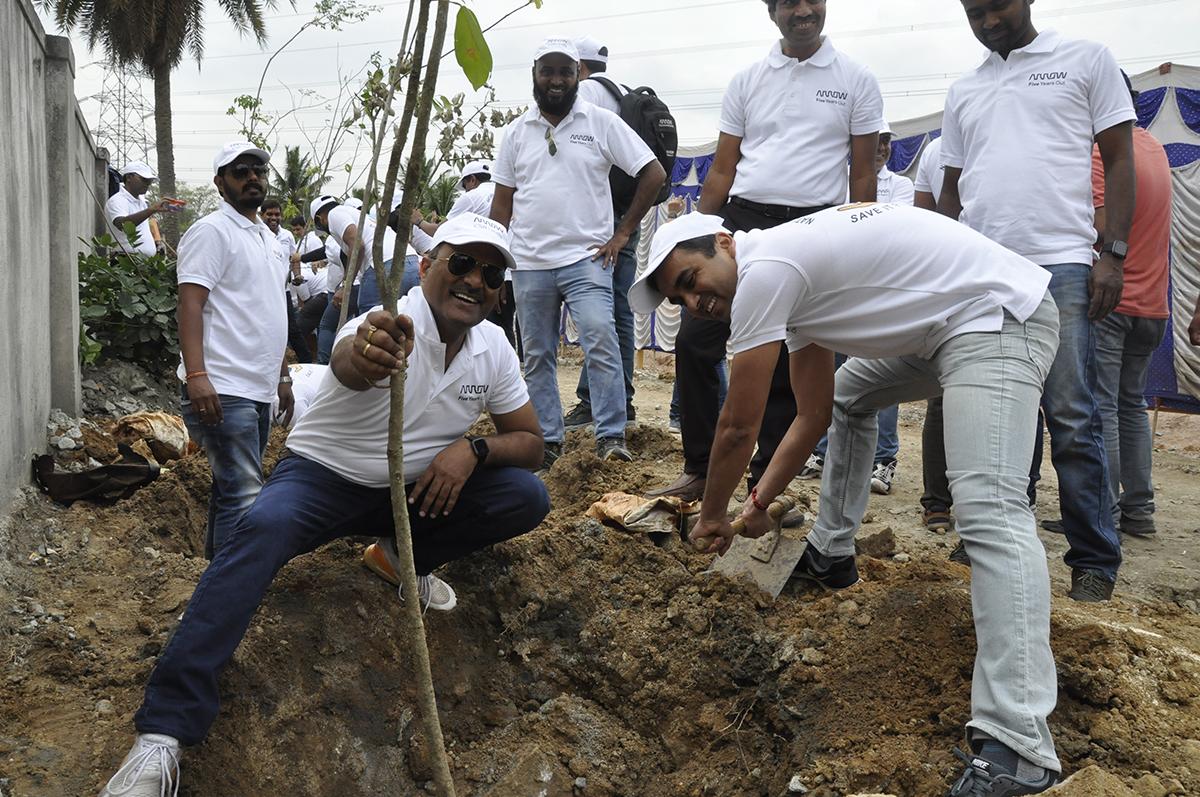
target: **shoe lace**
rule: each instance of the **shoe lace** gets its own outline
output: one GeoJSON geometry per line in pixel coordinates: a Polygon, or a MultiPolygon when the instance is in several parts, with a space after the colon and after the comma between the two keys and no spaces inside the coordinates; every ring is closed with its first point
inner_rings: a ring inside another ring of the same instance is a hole
{"type": "Polygon", "coordinates": [[[953,752],[967,767],[950,791],[950,797],[987,797],[992,794],[993,776],[984,768],[976,765],[976,758],[968,755],[958,748],[954,748],[953,752]]]}
{"type": "Polygon", "coordinates": [[[156,764],[160,771],[160,797],[177,797],[179,786],[178,779],[172,774],[178,772],[178,751],[167,745],[141,741],[138,753],[125,762],[109,781],[106,787],[106,793],[114,797],[127,794],[135,787],[144,771],[149,767],[156,764]]]}

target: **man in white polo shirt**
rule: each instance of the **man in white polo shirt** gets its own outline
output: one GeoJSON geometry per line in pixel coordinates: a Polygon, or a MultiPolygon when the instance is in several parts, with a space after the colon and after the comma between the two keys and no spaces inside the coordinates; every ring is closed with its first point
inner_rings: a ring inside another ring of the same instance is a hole
{"type": "Polygon", "coordinates": [[[945,105],[942,134],[945,174],[938,209],[1045,268],[1052,276],[1050,286],[1061,316],[1061,344],[1043,396],[1043,411],[1051,439],[1053,463],[1058,475],[1063,525],[1070,547],[1064,558],[1072,573],[1071,598],[1091,602],[1110,599],[1121,559],[1120,542],[1113,523],[1101,417],[1095,396],[1096,362],[1093,323],[1105,317],[1121,299],[1122,273],[1135,196],[1132,135],[1135,112],[1118,65],[1105,45],[1066,38],[1050,30],[1039,34],[1031,20],[1032,0],[1012,0],[999,8],[989,0],[961,0],[975,37],[992,51],[984,62],[951,85],[945,105]],[[1105,244],[1093,268],[1094,219],[1090,183],[1093,141],[1104,160],[1106,195],[1115,201],[1106,208],[1105,244]]]}
{"type": "Polygon", "coordinates": [[[312,354],[307,342],[299,327],[296,311],[301,294],[305,299],[309,296],[300,268],[300,262],[292,263],[292,254],[298,254],[297,242],[291,231],[283,223],[282,204],[278,199],[270,198],[264,201],[260,209],[260,217],[275,236],[278,246],[278,255],[285,270],[285,291],[287,295],[287,315],[288,347],[292,349],[298,362],[307,363],[312,361],[312,354]]]}
{"type": "MultiPolygon", "coordinates": [[[[637,248],[641,229],[635,224],[634,231],[620,252],[613,268],[613,288],[614,318],[621,357],[626,404],[627,424],[632,424],[637,417],[633,401],[635,390],[633,378],[636,344],[633,313],[628,304],[627,294],[637,271],[637,248]]],[[[620,116],[620,100],[627,92],[625,86],[608,73],[609,50],[591,35],[574,40],[580,59],[579,98],[620,116]]],[[[578,404],[564,415],[565,429],[584,427],[593,423],[588,371],[586,362],[581,369],[576,391],[578,404]]],[[[613,197],[613,209],[616,226],[620,226],[626,211],[623,198],[613,197]]]]}
{"type": "Polygon", "coordinates": [[[447,563],[534,529],[549,511],[549,497],[543,484],[528,470],[542,460],[542,439],[516,358],[497,327],[483,320],[496,302],[506,266],[512,265],[503,227],[484,217],[465,213],[439,228],[431,256],[422,259],[422,284],[398,301],[395,313],[379,309],[359,317],[340,331],[332,362],[306,412],[287,438],[290,455],[282,458],[237,532],[204,572],[181,621],[158,660],[134,720],[138,735],[130,752],[101,795],[160,795],[178,787],[180,746],[202,742],[219,709],[218,676],[235,651],[277,571],[290,560],[341,537],[374,534],[382,538],[367,558],[373,570],[395,582],[394,530],[387,457],[389,410],[387,382],[407,359],[403,445],[414,559],[419,579],[417,598],[426,608],[447,611],[455,607],[456,593],[431,571],[447,563]],[[491,436],[469,437],[466,433],[483,412],[489,413],[497,429],[491,436]]]}
{"type": "MultiPolygon", "coordinates": [[[[703,184],[698,210],[702,213],[722,216],[729,230],[765,229],[845,201],[875,201],[877,132],[884,126],[882,98],[877,79],[865,68],[834,48],[832,41],[822,34],[826,16],[825,0],[765,0],[768,13],[781,35],[763,60],[737,73],[730,82],[722,104],[716,154],[703,184]]],[[[696,318],[684,312],[676,342],[676,379],[680,386],[681,428],[684,457],[683,473],[673,484],[653,492],[691,498],[702,491],[718,415],[717,364],[725,358],[729,329],[723,322],[696,318]]],[[[792,418],[795,404],[788,381],[786,360],[781,355],[748,484],[756,482],[792,418]]]]}
{"type": "Polygon", "coordinates": [[[927,143],[920,156],[916,177],[913,182],[914,194],[913,204],[917,207],[935,212],[940,195],[944,172],[944,165],[941,158],[942,140],[940,136],[927,143]]]}
{"type": "Polygon", "coordinates": [[[278,253],[276,237],[259,218],[258,211],[266,195],[269,153],[247,142],[225,144],[214,159],[214,183],[223,198],[218,209],[192,225],[180,241],[178,267],[178,320],[181,360],[177,373],[182,383],[182,413],[191,437],[204,448],[213,473],[205,548],[206,557],[213,558],[262,488],[261,458],[269,438],[271,404],[277,395],[283,412],[290,412],[292,395],[284,357],[287,338],[286,296],[283,287],[287,271],[278,253]]]}
{"type": "Polygon", "coordinates": [[[1057,346],[1057,314],[1044,270],[960,224],[912,207],[859,203],[828,210],[767,230],[729,235],[719,217],[693,214],[659,228],[646,269],[630,293],[636,311],[649,313],[666,297],[696,315],[730,322],[733,356],[728,399],[722,409],[700,514],[691,538],[722,554],[734,535],[726,509],[751,457],[781,344],[787,344],[796,415],[740,514],[750,538],[768,530],[767,508],[796,474],[827,426],[830,430],[829,455],[822,479],[819,515],[795,574],[831,589],[844,588],[858,582],[854,543],[869,497],[878,408],[943,393],[946,407],[946,443],[961,534],[975,563],[971,583],[977,647],[968,735],[975,752],[950,795],[1036,794],[1052,786],[1060,769],[1047,721],[1058,694],[1051,646],[1049,573],[1025,490],[1038,402],[1057,346]],[[852,357],[834,374],[834,350],[852,357]]]}
{"type": "Polygon", "coordinates": [[[162,198],[151,207],[144,197],[157,175],[147,164],[140,162],[130,162],[121,169],[122,186],[105,202],[105,216],[109,223],[113,235],[121,249],[128,253],[134,253],[152,257],[157,251],[158,238],[150,228],[153,215],[169,211],[175,201],[169,198],[162,198]],[[126,223],[135,225],[137,233],[137,244],[131,244],[123,228],[126,223]]]}
{"type": "Polygon", "coordinates": [[[567,304],[578,330],[591,382],[597,454],[603,459],[632,460],[625,444],[626,404],[620,353],[614,322],[612,268],[667,176],[651,150],[618,116],[578,98],[578,54],[572,41],[560,37],[544,41],[534,55],[532,72],[535,106],[508,126],[492,173],[496,186],[490,217],[509,227],[517,266],[513,280],[520,316],[526,378],[546,442],[545,468],[549,468],[561,453],[565,431],[556,375],[562,305],[567,304]],[[640,180],[627,216],[615,228],[608,176],[613,165],[640,180]]]}

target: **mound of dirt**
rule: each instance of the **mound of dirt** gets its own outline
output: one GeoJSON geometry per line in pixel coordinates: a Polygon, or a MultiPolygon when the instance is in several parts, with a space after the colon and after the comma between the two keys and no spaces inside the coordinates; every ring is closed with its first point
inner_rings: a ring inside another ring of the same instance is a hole
{"type": "MultiPolygon", "coordinates": [[[[458,609],[425,616],[443,726],[459,795],[645,795],[784,795],[795,782],[812,797],[875,793],[917,797],[942,794],[958,768],[951,754],[968,716],[974,643],[967,570],[926,552],[892,559],[885,548],[859,558],[864,583],[833,595],[788,588],[777,602],[706,570],[711,560],[671,539],[664,545],[581,518],[590,503],[609,490],[639,492],[678,469],[677,444],[655,427],[632,432],[633,463],[599,462],[588,434],[576,431],[548,478],[554,512],[536,532],[448,566],[442,574],[459,591],[458,609]]],[[[95,793],[123,756],[146,677],[199,577],[210,473],[202,456],[178,460],[158,481],[115,506],[57,508],[30,494],[0,531],[0,636],[7,668],[0,690],[0,790],[25,797],[95,793]]],[[[284,567],[221,682],[223,709],[207,742],[186,754],[181,795],[367,795],[423,793],[431,776],[414,709],[408,651],[395,590],[360,567],[361,544],[347,539],[284,567]]],[[[1200,793],[1200,620],[1173,604],[1125,603],[1083,607],[1056,599],[1053,622],[1061,700],[1051,722],[1066,769],[1090,785],[1099,772],[1110,791],[1064,786],[1063,795],[1125,794],[1112,788],[1161,785],[1158,795],[1200,793]]]]}

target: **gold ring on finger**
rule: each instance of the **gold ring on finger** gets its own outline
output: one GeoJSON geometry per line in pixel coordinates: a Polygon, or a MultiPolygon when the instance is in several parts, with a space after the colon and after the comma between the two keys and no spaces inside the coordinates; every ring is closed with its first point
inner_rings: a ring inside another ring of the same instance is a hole
{"type": "Polygon", "coordinates": [[[366,341],[369,346],[373,335],[379,329],[374,325],[370,325],[367,332],[366,337],[366,341]]]}
{"type": "Polygon", "coordinates": [[[362,351],[362,356],[366,357],[368,351],[372,345],[370,342],[366,342],[362,351]]]}

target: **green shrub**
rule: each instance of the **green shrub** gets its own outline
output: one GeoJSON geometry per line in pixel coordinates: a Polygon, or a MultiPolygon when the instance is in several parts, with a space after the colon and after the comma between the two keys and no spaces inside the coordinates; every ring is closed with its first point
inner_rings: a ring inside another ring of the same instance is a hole
{"type": "Polygon", "coordinates": [[[175,314],[177,295],[175,262],[164,255],[145,256],[125,253],[108,234],[93,238],[78,258],[80,289],[80,357],[86,365],[101,359],[118,359],[136,363],[157,373],[169,368],[178,360],[178,338],[175,314]]]}

